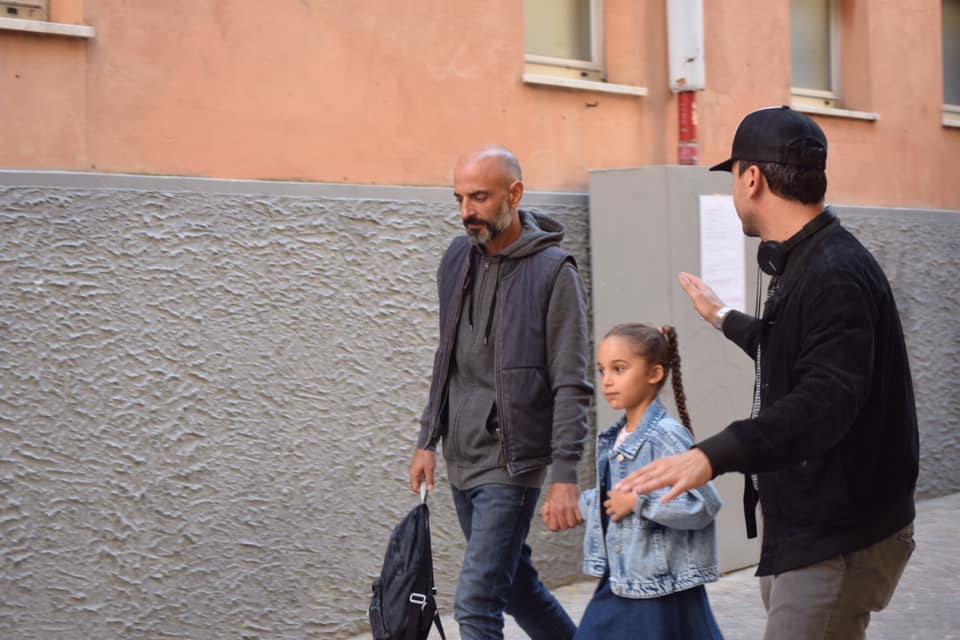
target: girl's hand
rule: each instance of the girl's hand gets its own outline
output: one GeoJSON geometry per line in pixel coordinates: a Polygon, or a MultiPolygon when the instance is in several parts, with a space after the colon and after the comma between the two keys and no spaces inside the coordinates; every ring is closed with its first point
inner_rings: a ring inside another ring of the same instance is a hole
{"type": "Polygon", "coordinates": [[[608,498],[604,503],[606,514],[609,515],[614,522],[618,522],[623,517],[633,512],[637,498],[634,493],[615,490],[608,491],[608,498]]]}

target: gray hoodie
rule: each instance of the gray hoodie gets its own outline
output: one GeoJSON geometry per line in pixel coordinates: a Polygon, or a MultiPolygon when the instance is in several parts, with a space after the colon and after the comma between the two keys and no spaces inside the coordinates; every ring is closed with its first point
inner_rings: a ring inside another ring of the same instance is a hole
{"type": "MultiPolygon", "coordinates": [[[[497,483],[536,487],[541,485],[545,476],[545,467],[514,476],[508,474],[503,456],[495,403],[494,337],[498,329],[495,320],[496,295],[500,279],[510,272],[517,260],[559,243],[563,237],[563,225],[546,216],[521,210],[522,231],[518,239],[496,256],[486,256],[479,250],[472,251],[471,286],[464,299],[459,321],[447,392],[449,426],[443,441],[443,452],[450,482],[457,488],[465,490],[482,484],[497,483]]],[[[551,379],[568,379],[573,371],[583,384],[555,388],[553,425],[551,482],[577,482],[577,466],[587,433],[587,417],[592,389],[586,374],[590,359],[586,317],[587,301],[585,289],[574,265],[566,265],[560,271],[553,287],[545,321],[547,337],[547,363],[551,379]]],[[[426,417],[432,409],[427,406],[417,447],[425,447],[429,437],[426,417]]]]}

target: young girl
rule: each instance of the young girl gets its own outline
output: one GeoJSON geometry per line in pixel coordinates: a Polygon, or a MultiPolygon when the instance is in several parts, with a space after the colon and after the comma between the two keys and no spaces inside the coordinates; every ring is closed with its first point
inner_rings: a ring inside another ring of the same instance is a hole
{"type": "Polygon", "coordinates": [[[694,442],[681,381],[676,333],[671,326],[661,330],[640,324],[622,324],[610,330],[597,348],[600,389],[611,406],[626,413],[618,422],[597,436],[597,487],[581,494],[579,507],[586,524],[583,570],[586,574],[602,578],[584,614],[575,639],[612,640],[619,638],[707,639],[722,638],[710,608],[704,584],[718,579],[715,517],[722,503],[711,483],[661,504],[666,488],[640,496],[611,489],[620,479],[656,458],[687,451],[694,442]],[[671,371],[674,395],[683,425],[669,415],[657,396],[671,371]]]}

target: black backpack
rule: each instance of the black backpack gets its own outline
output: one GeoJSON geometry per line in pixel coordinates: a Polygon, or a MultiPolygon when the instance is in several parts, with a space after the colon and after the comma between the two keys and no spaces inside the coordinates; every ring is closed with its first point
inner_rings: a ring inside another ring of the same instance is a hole
{"type": "Polygon", "coordinates": [[[379,578],[375,579],[372,585],[373,592],[368,610],[373,640],[425,640],[429,635],[431,624],[435,624],[442,638],[446,640],[436,605],[431,543],[425,486],[421,486],[421,503],[406,515],[394,529],[390,537],[379,578]]]}

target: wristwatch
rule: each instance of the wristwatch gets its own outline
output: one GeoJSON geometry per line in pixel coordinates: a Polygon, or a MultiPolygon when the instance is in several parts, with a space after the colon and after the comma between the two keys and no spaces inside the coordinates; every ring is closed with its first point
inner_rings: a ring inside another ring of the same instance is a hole
{"type": "Polygon", "coordinates": [[[727,315],[732,309],[727,306],[722,306],[717,312],[714,318],[714,325],[718,330],[722,330],[723,323],[727,315]]]}

